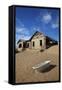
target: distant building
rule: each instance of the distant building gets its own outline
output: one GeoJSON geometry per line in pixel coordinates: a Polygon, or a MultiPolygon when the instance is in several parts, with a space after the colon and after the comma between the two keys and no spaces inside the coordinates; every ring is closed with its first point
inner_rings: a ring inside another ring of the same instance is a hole
{"type": "Polygon", "coordinates": [[[44,36],[43,33],[42,33],[38,31],[36,31],[32,37],[30,39],[25,41],[26,40],[19,40],[17,43],[18,49],[21,50],[24,48],[34,49],[43,50],[55,44],[58,44],[58,42],[54,40],[47,36],[44,36]]]}

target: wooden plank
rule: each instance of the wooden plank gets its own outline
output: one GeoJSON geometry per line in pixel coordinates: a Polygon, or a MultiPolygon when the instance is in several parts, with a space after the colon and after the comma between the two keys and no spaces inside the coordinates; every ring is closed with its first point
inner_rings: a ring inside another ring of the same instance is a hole
{"type": "Polygon", "coordinates": [[[32,67],[34,70],[39,69],[43,70],[44,69],[45,69],[50,66],[50,61],[45,61],[45,62],[38,64],[32,67]]]}

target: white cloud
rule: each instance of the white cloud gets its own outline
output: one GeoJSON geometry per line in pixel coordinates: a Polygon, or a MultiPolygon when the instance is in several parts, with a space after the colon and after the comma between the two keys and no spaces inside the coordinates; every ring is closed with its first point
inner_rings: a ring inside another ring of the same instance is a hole
{"type": "Polygon", "coordinates": [[[54,29],[59,27],[59,24],[57,23],[53,23],[52,25],[52,29],[53,27],[54,29]]]}
{"type": "Polygon", "coordinates": [[[55,22],[52,23],[52,28],[54,29],[59,27],[59,17],[57,17],[55,22]]]}
{"type": "Polygon", "coordinates": [[[30,32],[29,31],[24,25],[22,22],[23,21],[20,21],[17,17],[16,19],[16,42],[20,39],[28,40],[30,36],[30,32]]]}
{"type": "Polygon", "coordinates": [[[22,28],[20,27],[21,28],[16,28],[16,34],[23,35],[24,35],[28,36],[30,33],[28,29],[23,27],[22,28]]]}
{"type": "Polygon", "coordinates": [[[24,27],[19,27],[21,28],[16,28],[16,40],[18,41],[20,39],[28,40],[30,37],[30,33],[28,29],[24,27]]]}
{"type": "Polygon", "coordinates": [[[16,25],[17,27],[17,23],[20,27],[24,27],[24,25],[17,17],[16,19],[16,25]]]}
{"type": "Polygon", "coordinates": [[[25,40],[29,40],[31,36],[21,36],[21,38],[25,40]]]}
{"type": "Polygon", "coordinates": [[[25,28],[16,28],[16,33],[21,33],[24,29],[25,28]]]}
{"type": "Polygon", "coordinates": [[[40,28],[38,27],[33,27],[33,30],[36,31],[40,31],[40,28]]]}
{"type": "Polygon", "coordinates": [[[52,20],[52,18],[51,14],[48,13],[44,15],[43,14],[42,21],[47,24],[52,20]]]}
{"type": "Polygon", "coordinates": [[[16,19],[16,23],[17,21],[16,26],[16,35],[20,37],[22,37],[20,39],[23,37],[21,36],[26,37],[24,36],[29,36],[30,34],[29,29],[28,31],[28,27],[27,29],[22,22],[22,21],[17,18],[16,19]]]}

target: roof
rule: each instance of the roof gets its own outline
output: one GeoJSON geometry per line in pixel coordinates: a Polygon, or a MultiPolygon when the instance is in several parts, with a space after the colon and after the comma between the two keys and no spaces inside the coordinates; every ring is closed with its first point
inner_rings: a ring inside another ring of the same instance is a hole
{"type": "Polygon", "coordinates": [[[36,31],[29,40],[30,42],[34,36],[39,34],[40,35],[44,34],[38,31],[36,31]]]}
{"type": "Polygon", "coordinates": [[[53,43],[57,43],[59,42],[50,37],[46,36],[45,36],[47,40],[53,41],[53,43]]]}
{"type": "Polygon", "coordinates": [[[17,43],[17,45],[20,41],[21,42],[26,40],[19,39],[17,43]]]}
{"type": "MultiPolygon", "coordinates": [[[[29,40],[25,40],[19,39],[17,43],[18,45],[19,42],[23,42],[23,41],[27,42],[31,41],[34,36],[36,35],[40,35],[44,34],[38,31],[36,31],[29,40]]],[[[47,36],[44,37],[48,38],[46,39],[54,42],[58,42],[57,41],[47,36]]]]}
{"type": "Polygon", "coordinates": [[[48,39],[50,40],[57,41],[52,38],[48,36],[44,36],[48,39]]]}

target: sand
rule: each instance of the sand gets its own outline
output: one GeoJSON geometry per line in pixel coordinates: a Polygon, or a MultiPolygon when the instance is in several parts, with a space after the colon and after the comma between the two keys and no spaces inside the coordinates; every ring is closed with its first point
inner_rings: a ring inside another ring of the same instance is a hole
{"type": "Polygon", "coordinates": [[[42,52],[41,52],[38,50],[32,50],[26,49],[25,51],[17,53],[16,56],[16,83],[20,83],[33,82],[38,82],[53,81],[58,81],[59,79],[59,47],[60,46],[57,45],[53,46],[49,48],[42,52]],[[49,70],[47,70],[44,72],[38,72],[37,70],[37,72],[31,68],[34,66],[35,66],[35,65],[45,61],[48,60],[50,60],[51,61],[52,69],[50,66],[49,70]]]}

